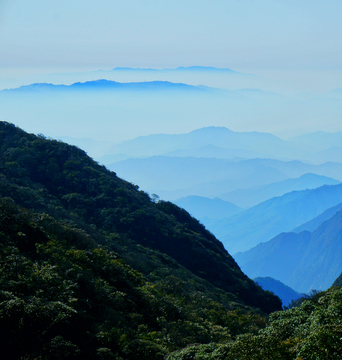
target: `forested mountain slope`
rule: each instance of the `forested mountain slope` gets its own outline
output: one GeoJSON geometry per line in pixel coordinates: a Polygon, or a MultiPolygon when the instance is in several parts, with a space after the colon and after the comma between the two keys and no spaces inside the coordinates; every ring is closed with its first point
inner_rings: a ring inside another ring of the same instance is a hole
{"type": "Polygon", "coordinates": [[[283,312],[277,312],[271,315],[269,323],[265,329],[260,330],[258,334],[245,334],[240,336],[234,341],[223,344],[194,345],[180,351],[172,353],[166,360],[213,360],[286,360],[337,360],[341,359],[342,349],[341,339],[342,335],[341,325],[342,309],[342,290],[340,286],[314,295],[310,300],[306,300],[299,306],[283,312]]]}
{"type": "Polygon", "coordinates": [[[147,194],[96,163],[81,150],[63,143],[26,133],[11,124],[0,122],[0,239],[1,266],[0,277],[0,326],[6,334],[1,340],[2,349],[12,352],[12,358],[78,358],[87,359],[120,357],[127,359],[161,359],[168,353],[191,343],[222,342],[242,332],[255,330],[264,323],[256,307],[268,313],[281,308],[280,300],[272,294],[264,291],[240,271],[239,267],[217,239],[185,211],[168,202],[154,203],[147,194]]]}

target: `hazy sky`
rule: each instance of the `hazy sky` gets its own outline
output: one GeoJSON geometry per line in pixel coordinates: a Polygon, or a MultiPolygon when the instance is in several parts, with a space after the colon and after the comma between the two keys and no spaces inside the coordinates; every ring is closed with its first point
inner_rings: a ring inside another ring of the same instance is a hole
{"type": "MultiPolygon", "coordinates": [[[[295,94],[303,91],[320,94],[342,87],[342,0],[110,0],[0,0],[0,89],[18,86],[35,82],[53,82],[39,73],[109,69],[116,67],[167,68],[198,65],[226,68],[258,75],[254,77],[246,77],[236,84],[230,79],[199,79],[176,79],[181,82],[221,87],[232,90],[246,87],[295,94]]],[[[152,102],[149,107],[135,109],[130,98],[124,108],[120,103],[100,108],[103,132],[110,125],[119,140],[155,132],[181,133],[203,126],[220,125],[239,131],[267,131],[275,133],[295,134],[317,130],[342,131],[342,113],[341,99],[323,100],[319,102],[314,99],[284,102],[282,110],[277,104],[264,103],[263,107],[257,108],[252,102],[240,107],[235,103],[231,106],[201,109],[202,104],[188,109],[188,104],[181,106],[171,104],[168,113],[158,113],[152,102]],[[145,110],[146,116],[141,115],[145,110]]],[[[81,135],[91,137],[94,133],[94,120],[98,105],[91,111],[74,106],[73,110],[52,102],[51,109],[41,101],[12,106],[3,101],[0,120],[14,122],[28,131],[74,136],[79,129],[80,113],[82,109],[89,125],[89,132],[81,135]],[[64,109],[63,119],[69,119],[66,125],[62,125],[60,114],[52,109],[64,109]],[[67,133],[72,127],[77,130],[73,133],[67,133]]],[[[93,72],[91,78],[67,78],[76,81],[96,80],[97,73],[93,72]]],[[[98,134],[97,138],[110,137],[108,130],[105,134],[98,134]]],[[[123,81],[113,73],[111,80],[123,81]]],[[[128,81],[143,81],[134,78],[128,81]]],[[[147,78],[151,80],[172,80],[147,78]]]]}
{"type": "Polygon", "coordinates": [[[338,0],[165,0],[59,0],[52,1],[41,0],[0,0],[0,68],[48,67],[105,68],[120,66],[145,67],[155,67],[159,68],[196,65],[200,65],[246,69],[341,69],[342,49],[341,45],[342,33],[342,1],[338,0]]]}

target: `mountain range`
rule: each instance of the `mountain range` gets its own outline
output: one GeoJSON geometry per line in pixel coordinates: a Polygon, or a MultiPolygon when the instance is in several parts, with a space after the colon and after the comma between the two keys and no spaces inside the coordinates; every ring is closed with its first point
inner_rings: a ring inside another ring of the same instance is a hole
{"type": "MultiPolygon", "coordinates": [[[[269,291],[265,291],[245,275],[220,242],[186,211],[171,203],[149,195],[136,185],[125,181],[87,156],[82,149],[38,135],[29,134],[9,123],[0,122],[0,236],[1,240],[0,303],[0,345],[3,352],[15,360],[24,358],[103,359],[118,358],[132,360],[190,359],[199,356],[204,359],[246,359],[245,353],[256,359],[275,357],[280,359],[312,356],[312,347],[321,353],[340,354],[340,330],[338,320],[341,307],[341,289],[337,287],[315,295],[291,310],[273,312],[281,309],[281,300],[269,291]],[[265,313],[272,313],[268,318],[265,313]]],[[[323,223],[311,234],[306,231],[296,235],[300,237],[283,249],[283,259],[289,260],[287,271],[292,267],[298,243],[304,249],[308,238],[311,246],[306,248],[304,263],[309,264],[309,257],[319,250],[321,257],[316,255],[316,266],[301,268],[300,274],[311,275],[320,281],[319,269],[324,276],[336,270],[340,256],[338,242],[342,212],[337,212],[331,219],[323,223]],[[329,266],[322,262],[322,256],[330,261],[329,266]]]]}
{"type": "MultiPolygon", "coordinates": [[[[321,132],[311,133],[293,138],[288,140],[283,140],[269,133],[255,132],[235,132],[223,127],[208,127],[195,130],[189,133],[168,135],[169,134],[159,134],[143,136],[130,140],[124,141],[114,146],[109,150],[113,154],[124,154],[132,157],[141,156],[149,156],[162,155],[182,157],[190,156],[194,157],[241,158],[260,158],[269,157],[274,159],[277,158],[281,160],[290,159],[294,159],[316,163],[320,164],[329,161],[340,161],[341,149],[342,133],[331,133],[321,132]]],[[[247,89],[240,92],[247,96],[255,93],[251,90],[247,91],[247,89]]]]}
{"type": "MultiPolygon", "coordinates": [[[[270,155],[277,156],[277,154],[284,154],[289,148],[287,142],[269,133],[255,132],[235,132],[224,127],[216,127],[212,126],[205,128],[195,130],[185,134],[173,134],[175,135],[162,134],[143,136],[122,142],[112,147],[111,152],[114,154],[122,153],[131,156],[149,156],[169,154],[174,151],[203,149],[204,146],[212,145],[223,150],[233,149],[235,150],[255,152],[265,155],[270,155]]],[[[212,151],[211,146],[206,149],[212,151]]]]}
{"type": "Polygon", "coordinates": [[[110,90],[131,91],[204,91],[208,91],[209,88],[202,86],[194,86],[181,83],[174,83],[166,81],[137,82],[127,83],[122,83],[104,79],[99,80],[74,83],[70,85],[57,85],[46,83],[37,83],[23,86],[14,89],[2,90],[3,93],[14,92],[50,92],[57,91],[55,92],[76,91],[106,91],[110,90]]]}
{"type": "MultiPolygon", "coordinates": [[[[294,228],[314,218],[329,208],[342,202],[342,184],[338,185],[325,185],[315,189],[298,191],[294,191],[268,200],[229,218],[212,222],[208,227],[224,244],[227,249],[233,254],[237,252],[248,250],[262,242],[266,242],[278,234],[283,232],[290,231],[294,228]]],[[[276,279],[281,280],[280,278],[270,275],[276,279]]],[[[260,274],[252,276],[264,276],[260,274]]]]}
{"type": "Polygon", "coordinates": [[[231,203],[222,200],[218,198],[211,199],[203,197],[195,196],[186,196],[188,197],[181,198],[174,201],[176,205],[187,210],[190,214],[198,219],[203,223],[205,223],[205,220],[212,219],[220,219],[234,215],[242,211],[243,209],[231,203]]]}
{"type": "Polygon", "coordinates": [[[300,298],[306,295],[307,294],[297,292],[288,286],[284,284],[278,280],[276,280],[270,277],[257,277],[253,280],[265,290],[271,291],[272,292],[278,296],[282,301],[283,307],[287,307],[291,302],[300,298]]]}
{"type": "Polygon", "coordinates": [[[312,232],[304,231],[297,233],[292,232],[282,233],[267,242],[261,243],[248,251],[235,254],[235,258],[243,271],[253,277],[262,276],[260,277],[270,276],[301,292],[306,292],[311,289],[324,290],[331,286],[335,280],[342,272],[342,245],[341,241],[342,227],[342,211],[340,210],[334,214],[331,218],[325,221],[312,232]]]}
{"type": "Polygon", "coordinates": [[[329,219],[338,212],[342,210],[342,203],[339,204],[328,209],[311,220],[293,229],[292,232],[299,233],[303,231],[307,231],[311,232],[313,231],[325,221],[329,219]]]}
{"type": "Polygon", "coordinates": [[[337,185],[339,181],[320,175],[307,173],[297,178],[290,178],[279,182],[271,183],[273,184],[259,186],[247,189],[239,189],[225,194],[221,194],[220,198],[224,200],[229,201],[239,206],[246,208],[254,206],[273,197],[284,195],[286,193],[298,190],[313,189],[325,185],[337,185]]]}
{"type": "Polygon", "coordinates": [[[248,331],[251,326],[257,330],[265,324],[265,314],[282,308],[279,298],[263,290],[244,274],[220,242],[186,211],[169,202],[155,200],[137,186],[123,180],[87,156],[83,150],[58,141],[27,133],[12,124],[0,121],[0,246],[1,263],[0,280],[0,328],[2,332],[0,343],[3,352],[14,359],[27,358],[46,358],[85,359],[122,358],[133,360],[137,358],[161,360],[171,352],[198,342],[222,341],[248,331]]]}

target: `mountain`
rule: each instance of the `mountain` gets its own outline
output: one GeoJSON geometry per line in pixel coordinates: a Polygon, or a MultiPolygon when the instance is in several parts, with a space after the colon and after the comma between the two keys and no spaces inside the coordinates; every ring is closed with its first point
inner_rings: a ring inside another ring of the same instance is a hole
{"type": "Polygon", "coordinates": [[[299,299],[305,295],[304,293],[300,293],[294,290],[288,286],[277,280],[270,277],[257,277],[253,280],[265,290],[271,291],[272,292],[279,297],[282,301],[283,306],[288,306],[291,302],[293,300],[299,299]]]}
{"type": "Polygon", "coordinates": [[[265,155],[251,151],[240,149],[227,149],[208,144],[198,148],[190,149],[180,149],[165,153],[165,156],[178,157],[188,157],[211,158],[221,158],[239,160],[257,158],[261,158],[266,157],[265,155]]]}
{"type": "Polygon", "coordinates": [[[114,81],[103,79],[98,80],[74,83],[70,85],[57,85],[45,83],[37,83],[23,86],[14,89],[2,90],[3,93],[14,92],[36,92],[81,91],[99,91],[103,90],[138,91],[165,91],[169,90],[186,91],[198,91],[202,92],[210,89],[203,86],[194,86],[181,83],[174,83],[166,81],[137,82],[125,83],[121,83],[114,81]]]}
{"type": "Polygon", "coordinates": [[[163,69],[143,68],[139,68],[121,67],[117,67],[111,70],[116,72],[118,71],[122,71],[143,72],[196,72],[222,72],[232,74],[242,74],[235,71],[228,68],[204,67],[206,66],[192,66],[188,67],[183,67],[171,68],[163,69]]]}
{"type": "Polygon", "coordinates": [[[265,165],[259,160],[238,162],[225,159],[221,159],[177,157],[154,156],[146,158],[133,158],[118,162],[107,166],[108,168],[116,171],[120,177],[132,182],[139,184],[144,190],[155,193],[165,198],[174,199],[190,195],[195,195],[209,197],[215,197],[224,192],[238,188],[249,187],[256,185],[266,184],[286,179],[288,176],[281,171],[270,166],[265,161],[265,165]]]}
{"type": "Polygon", "coordinates": [[[342,245],[341,241],[342,227],[342,211],[340,211],[328,220],[322,223],[317,229],[312,232],[306,231],[299,233],[283,233],[279,235],[267,242],[260,244],[246,252],[235,254],[235,258],[242,270],[252,277],[263,276],[270,276],[279,280],[290,286],[298,291],[306,292],[311,289],[324,290],[331,286],[342,271],[342,245]]]}
{"type": "Polygon", "coordinates": [[[323,359],[332,360],[339,359],[342,351],[340,322],[342,302],[342,288],[336,287],[324,292],[315,293],[299,305],[288,310],[271,314],[269,321],[265,327],[257,332],[243,335],[232,341],[221,344],[216,343],[206,344],[194,344],[180,351],[175,351],[165,359],[169,360],[178,360],[193,359],[210,360],[215,359],[219,360],[272,359],[288,360],[297,359],[323,359]]]}
{"type": "Polygon", "coordinates": [[[294,137],[291,140],[292,143],[304,146],[311,151],[315,153],[330,149],[333,147],[339,148],[341,144],[342,140],[342,132],[338,132],[332,133],[321,131],[314,132],[294,137]]]}
{"type": "MultiPolygon", "coordinates": [[[[219,197],[224,200],[232,202],[239,206],[249,203],[245,200],[245,193],[239,191],[286,180],[290,178],[297,178],[309,173],[316,175],[307,175],[297,180],[292,180],[287,183],[275,185],[269,188],[271,193],[282,195],[286,190],[306,188],[311,188],[325,183],[332,184],[342,180],[342,164],[331,162],[319,165],[306,164],[300,161],[283,161],[272,159],[250,159],[246,160],[190,157],[159,156],[148,156],[156,149],[161,153],[165,152],[178,143],[173,138],[185,139],[189,146],[207,142],[211,138],[216,138],[220,142],[220,134],[225,138],[224,134],[229,133],[229,129],[211,128],[187,134],[177,135],[166,135],[141,137],[118,145],[118,156],[123,157],[129,153],[128,148],[132,149],[130,154],[136,153],[140,155],[135,158],[131,158],[108,165],[108,168],[117,171],[119,175],[129,181],[140,184],[143,189],[149,192],[156,193],[165,199],[174,200],[178,198],[193,195],[208,197],[219,197]],[[226,193],[238,190],[229,201],[226,193]],[[190,135],[194,137],[192,141],[188,140],[190,135]],[[148,145],[148,137],[151,141],[151,145],[148,145]],[[326,177],[321,179],[318,175],[326,177]],[[329,177],[333,179],[325,179],[329,177]]],[[[263,188],[256,192],[256,201],[262,200],[258,195],[263,193],[263,188]]],[[[265,197],[269,189],[265,188],[265,197]]]]}
{"type": "MultiPolygon", "coordinates": [[[[297,226],[315,217],[327,209],[342,202],[342,184],[338,185],[325,185],[318,188],[310,190],[295,191],[268,200],[238,214],[226,219],[215,221],[208,227],[224,244],[230,253],[234,254],[240,251],[245,251],[253,247],[262,242],[268,241],[278,234],[283,232],[290,231],[297,226]]],[[[281,281],[283,280],[276,276],[271,276],[281,281]]]]}
{"type": "Polygon", "coordinates": [[[337,162],[341,163],[342,161],[342,148],[339,146],[334,146],[329,148],[313,154],[310,160],[314,162],[315,163],[324,163],[329,161],[333,162],[337,162]]]}
{"type": "Polygon", "coordinates": [[[182,198],[173,201],[176,205],[187,210],[190,214],[203,222],[202,218],[211,219],[218,219],[231,216],[238,213],[243,209],[231,203],[222,200],[218,198],[211,199],[203,197],[197,196],[189,196],[182,198]]]}
{"type": "Polygon", "coordinates": [[[126,154],[130,156],[144,156],[163,155],[175,151],[196,149],[207,145],[211,145],[225,149],[235,149],[255,152],[271,156],[282,156],[284,153],[293,151],[288,147],[287,142],[269,133],[253,132],[235,132],[224,127],[216,127],[212,126],[195,130],[185,134],[175,134],[171,135],[165,134],[161,134],[142,136],[134,139],[125,141],[113,146],[111,150],[113,154],[120,153],[126,154]]]}
{"type": "Polygon", "coordinates": [[[239,206],[246,208],[254,206],[273,197],[281,196],[288,192],[309,189],[313,189],[325,185],[335,185],[341,182],[322,175],[308,173],[296,178],[291,178],[279,182],[246,189],[239,189],[232,192],[220,195],[219,197],[224,200],[229,201],[239,206]]]}
{"type": "Polygon", "coordinates": [[[292,230],[292,232],[299,233],[303,231],[307,231],[311,232],[313,231],[325,221],[329,219],[335,215],[338,212],[342,210],[342,203],[339,204],[328,209],[316,217],[309,221],[299,226],[292,230]]]}
{"type": "Polygon", "coordinates": [[[1,260],[0,283],[0,328],[2,332],[0,343],[2,350],[14,359],[29,358],[101,359],[105,358],[146,359],[163,359],[169,353],[192,343],[222,341],[247,330],[251,321],[257,329],[264,323],[260,309],[267,313],[281,308],[277,297],[260,289],[240,269],[218,240],[184,210],[171,203],[163,201],[155,202],[135,185],[125,182],[87,156],[83,150],[61,142],[29,134],[9,123],[0,122],[0,248],[1,260]],[[240,325],[231,323],[236,314],[235,310],[239,310],[240,325]]]}
{"type": "Polygon", "coordinates": [[[342,285],[342,273],[341,273],[334,282],[332,286],[334,287],[338,286],[341,287],[342,285]]]}

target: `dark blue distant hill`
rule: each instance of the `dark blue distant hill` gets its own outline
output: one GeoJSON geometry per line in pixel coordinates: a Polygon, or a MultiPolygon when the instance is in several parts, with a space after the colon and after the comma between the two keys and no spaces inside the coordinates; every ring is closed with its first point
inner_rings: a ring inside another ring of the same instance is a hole
{"type": "Polygon", "coordinates": [[[287,306],[290,304],[292,300],[295,300],[304,296],[305,295],[304,293],[300,293],[294,290],[280,281],[272,278],[273,277],[258,277],[254,279],[254,281],[265,290],[271,291],[272,292],[279,297],[282,301],[283,306],[287,306]]]}
{"type": "MultiPolygon", "coordinates": [[[[260,243],[268,241],[278,234],[289,231],[298,226],[314,218],[329,208],[342,202],[342,184],[337,185],[325,185],[315,189],[295,191],[265,201],[253,207],[238,214],[223,220],[218,220],[211,224],[209,230],[213,232],[224,244],[227,249],[233,254],[250,249],[260,243]]],[[[261,275],[261,274],[249,275],[253,277],[261,275]]],[[[277,279],[282,280],[280,277],[274,276],[277,279]]]]}
{"type": "Polygon", "coordinates": [[[312,289],[320,290],[324,290],[331,286],[342,271],[342,211],[339,211],[329,219],[321,224],[314,232],[304,231],[297,233],[290,232],[280,234],[269,241],[258,245],[248,251],[235,254],[234,257],[243,271],[252,278],[270,276],[279,280],[287,284],[298,291],[307,292],[312,289]]]}
{"type": "Polygon", "coordinates": [[[79,82],[69,85],[58,85],[43,83],[38,83],[22,86],[18,88],[2,90],[2,92],[41,92],[64,91],[74,91],[97,90],[95,91],[104,90],[117,90],[140,91],[167,91],[167,90],[204,92],[209,90],[210,88],[203,86],[194,86],[181,83],[174,83],[166,81],[137,82],[123,83],[102,79],[98,80],[83,82],[84,83],[79,82]]]}
{"type": "Polygon", "coordinates": [[[311,232],[318,228],[323,222],[329,219],[335,215],[338,212],[342,210],[342,203],[339,204],[328,209],[313,219],[299,226],[292,230],[292,232],[299,233],[303,231],[309,231],[311,232]]]}
{"type": "Polygon", "coordinates": [[[245,207],[245,208],[254,206],[273,197],[280,196],[293,191],[312,189],[325,185],[336,185],[340,183],[340,181],[321,175],[311,173],[307,173],[299,177],[287,179],[282,181],[266,185],[264,185],[247,189],[239,189],[232,192],[220,195],[222,199],[233,203],[241,207],[245,207]]]}

